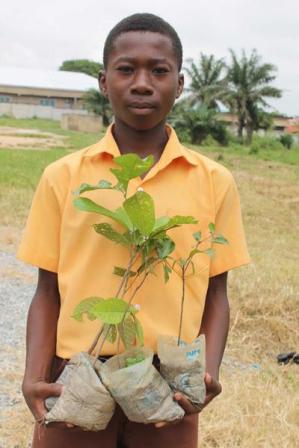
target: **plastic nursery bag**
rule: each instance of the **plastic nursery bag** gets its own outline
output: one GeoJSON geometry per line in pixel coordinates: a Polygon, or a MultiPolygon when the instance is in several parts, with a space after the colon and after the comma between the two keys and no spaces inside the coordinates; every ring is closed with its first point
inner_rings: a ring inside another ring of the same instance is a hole
{"type": "Polygon", "coordinates": [[[112,357],[102,366],[101,373],[102,380],[124,412],[130,421],[142,423],[152,423],[162,421],[171,421],[181,419],[184,415],[184,411],[173,399],[173,394],[169,386],[159,373],[152,363],[153,359],[153,351],[149,348],[134,348],[123,353],[112,357]],[[126,368],[126,360],[142,355],[143,360],[126,368]]]}
{"type": "Polygon", "coordinates": [[[102,383],[99,375],[102,364],[98,359],[93,367],[93,362],[94,358],[87,353],[81,352],[72,357],[56,382],[64,385],[62,393],[58,398],[51,397],[46,400],[46,406],[49,411],[45,417],[46,424],[53,422],[66,422],[80,427],[85,430],[96,431],[105,429],[109,422],[114,412],[115,406],[115,401],[102,383]]]}
{"type": "Polygon", "coordinates": [[[170,336],[158,336],[158,356],[160,360],[160,370],[161,374],[165,379],[173,390],[182,392],[195,406],[203,403],[205,399],[206,391],[204,379],[205,373],[205,339],[204,335],[200,335],[193,343],[187,344],[182,341],[179,347],[177,344],[177,338],[170,336]]]}

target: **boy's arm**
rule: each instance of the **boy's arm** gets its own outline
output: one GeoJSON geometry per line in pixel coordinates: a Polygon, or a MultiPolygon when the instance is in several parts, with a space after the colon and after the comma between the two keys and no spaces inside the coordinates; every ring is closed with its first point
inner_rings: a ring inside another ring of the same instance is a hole
{"type": "Polygon", "coordinates": [[[213,378],[218,381],[219,377],[219,370],[226,343],[229,327],[229,305],[227,295],[227,272],[210,278],[202,321],[199,334],[205,334],[206,340],[206,372],[213,378]]]}
{"type": "Polygon", "coordinates": [[[61,392],[61,385],[57,384],[49,384],[51,368],[56,349],[56,336],[57,324],[60,307],[60,297],[58,289],[57,274],[39,268],[38,285],[28,312],[26,346],[26,365],[22,388],[25,400],[36,420],[40,420],[46,412],[44,401],[48,396],[58,396],[61,392]]]}

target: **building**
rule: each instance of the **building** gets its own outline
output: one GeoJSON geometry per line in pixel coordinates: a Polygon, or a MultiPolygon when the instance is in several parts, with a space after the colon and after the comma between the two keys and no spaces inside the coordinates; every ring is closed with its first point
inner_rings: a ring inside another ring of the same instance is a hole
{"type": "Polygon", "coordinates": [[[90,88],[98,89],[98,83],[96,79],[85,74],[66,71],[60,71],[37,69],[28,69],[9,67],[0,67],[0,115],[6,115],[18,118],[24,118],[39,117],[60,120],[63,114],[87,114],[82,97],[90,88]]]}
{"type": "MultiPolygon", "coordinates": [[[[299,119],[279,115],[275,115],[273,118],[273,122],[271,128],[268,132],[269,132],[276,136],[279,136],[285,133],[290,133],[290,126],[295,123],[295,121],[299,122],[299,119]]],[[[223,112],[218,115],[218,117],[220,120],[227,124],[231,131],[236,134],[238,127],[238,115],[227,112],[223,112]]],[[[265,129],[262,128],[257,132],[262,135],[265,133],[265,129]]]]}

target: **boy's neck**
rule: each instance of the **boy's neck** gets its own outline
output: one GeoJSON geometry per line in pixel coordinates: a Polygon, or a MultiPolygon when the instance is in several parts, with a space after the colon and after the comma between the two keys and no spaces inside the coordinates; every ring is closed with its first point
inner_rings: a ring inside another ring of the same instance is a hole
{"type": "Polygon", "coordinates": [[[165,121],[159,123],[156,127],[149,130],[136,130],[129,127],[124,123],[116,119],[113,128],[113,134],[121,154],[131,153],[135,153],[143,159],[149,155],[153,155],[156,163],[159,160],[162,153],[168,140],[168,136],[165,125],[165,121]]]}

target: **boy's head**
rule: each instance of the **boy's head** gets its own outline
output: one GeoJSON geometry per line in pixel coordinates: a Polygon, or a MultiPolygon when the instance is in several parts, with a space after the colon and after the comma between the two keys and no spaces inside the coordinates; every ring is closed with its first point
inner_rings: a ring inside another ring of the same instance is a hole
{"type": "Polygon", "coordinates": [[[120,122],[136,130],[147,130],[152,129],[160,123],[164,122],[174,103],[175,99],[181,95],[184,82],[183,76],[180,72],[182,61],[182,46],[175,30],[164,20],[151,14],[136,14],[122,20],[109,33],[104,48],[104,72],[100,74],[99,79],[100,88],[103,94],[108,97],[114,113],[115,123],[120,122]]]}
{"type": "Polygon", "coordinates": [[[104,68],[106,69],[108,63],[109,55],[112,50],[117,37],[124,33],[135,31],[158,33],[168,37],[171,41],[179,72],[181,71],[183,54],[182,45],[178,34],[172,26],[161,18],[155,15],[147,13],[138,13],[133,15],[132,15],[125,18],[115,25],[108,35],[104,44],[103,59],[104,68]]]}

